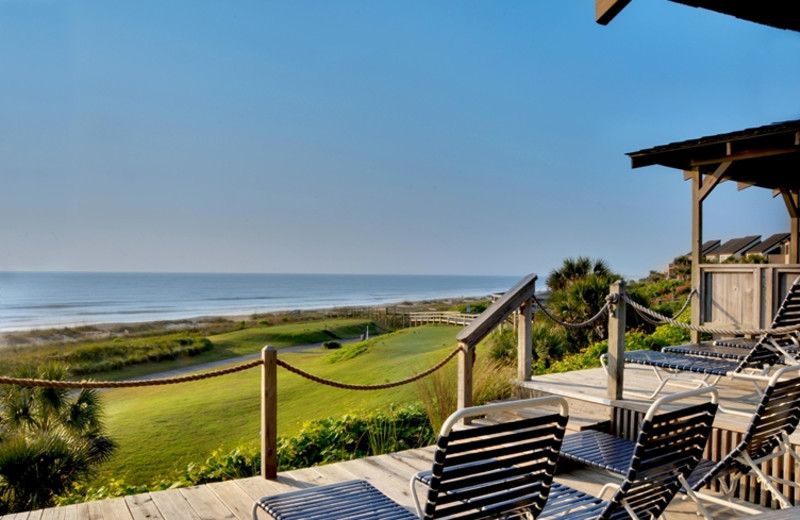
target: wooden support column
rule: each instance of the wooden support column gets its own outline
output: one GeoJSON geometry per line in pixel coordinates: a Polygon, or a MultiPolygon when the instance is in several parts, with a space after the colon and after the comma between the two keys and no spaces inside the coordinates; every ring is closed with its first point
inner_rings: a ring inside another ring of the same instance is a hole
{"type": "Polygon", "coordinates": [[[609,317],[608,342],[608,363],[607,386],[607,398],[614,400],[622,400],[624,377],[624,354],[625,350],[626,306],[622,296],[625,292],[625,281],[616,281],[610,288],[610,297],[613,303],[609,317]]]}
{"type": "Polygon", "coordinates": [[[520,309],[519,316],[519,321],[517,325],[518,341],[518,367],[517,378],[521,381],[526,381],[531,378],[532,368],[532,321],[533,315],[532,311],[533,305],[533,300],[529,299],[520,309]]]}
{"type": "Polygon", "coordinates": [[[473,380],[473,369],[475,349],[464,342],[460,342],[461,349],[458,354],[458,385],[457,404],[458,410],[472,406],[473,380]]]}
{"type": "Polygon", "coordinates": [[[800,225],[798,218],[800,212],[798,209],[798,190],[792,190],[781,188],[781,194],[788,211],[790,218],[790,227],[789,264],[797,264],[800,259],[800,242],[797,237],[800,235],[800,225]]]}
{"type": "Polygon", "coordinates": [[[266,479],[275,479],[277,475],[277,351],[274,347],[268,346],[262,350],[262,393],[261,428],[261,476],[266,479]]]}
{"type": "MultiPolygon", "coordinates": [[[[702,259],[702,199],[700,196],[702,185],[702,179],[699,170],[696,169],[686,173],[691,176],[692,184],[692,227],[691,250],[691,287],[697,290],[692,297],[691,310],[691,323],[696,326],[700,325],[701,317],[701,293],[700,266],[702,259]]],[[[695,331],[690,331],[691,342],[695,343],[699,342],[699,333],[695,331]]]]}
{"type": "MultiPolygon", "coordinates": [[[[692,325],[701,325],[702,317],[702,301],[705,296],[702,284],[700,265],[702,261],[702,223],[703,219],[702,208],[703,201],[722,180],[724,175],[732,165],[732,161],[726,161],[719,164],[715,170],[704,179],[698,167],[690,171],[685,172],[685,178],[691,178],[692,182],[692,235],[691,272],[692,288],[698,289],[692,300],[692,325]]],[[[691,342],[695,343],[699,342],[699,331],[690,331],[691,342]]]]}

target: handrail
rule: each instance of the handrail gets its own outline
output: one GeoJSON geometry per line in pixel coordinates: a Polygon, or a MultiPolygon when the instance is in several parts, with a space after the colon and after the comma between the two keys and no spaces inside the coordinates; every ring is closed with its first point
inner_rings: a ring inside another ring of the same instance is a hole
{"type": "Polygon", "coordinates": [[[472,323],[457,334],[456,339],[461,343],[471,347],[475,346],[487,336],[493,330],[503,322],[515,311],[534,296],[535,288],[535,282],[539,276],[532,272],[521,280],[475,319],[472,323]]]}

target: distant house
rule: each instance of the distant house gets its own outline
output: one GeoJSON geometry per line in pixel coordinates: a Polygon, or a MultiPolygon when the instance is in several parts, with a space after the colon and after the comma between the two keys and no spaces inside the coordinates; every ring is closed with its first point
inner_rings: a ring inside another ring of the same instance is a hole
{"type": "Polygon", "coordinates": [[[761,235],[755,235],[731,239],[721,245],[717,248],[705,255],[708,260],[722,262],[732,257],[737,258],[741,257],[743,253],[756,246],[760,243],[761,235]]]}
{"type": "Polygon", "coordinates": [[[744,252],[745,255],[759,255],[767,259],[768,263],[781,264],[789,263],[788,259],[790,239],[790,233],[777,233],[772,235],[758,244],[744,252]]]}

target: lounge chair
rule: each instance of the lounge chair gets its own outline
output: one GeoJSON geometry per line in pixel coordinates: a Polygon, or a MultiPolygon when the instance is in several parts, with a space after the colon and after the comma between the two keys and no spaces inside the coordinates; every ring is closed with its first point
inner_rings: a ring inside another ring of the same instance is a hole
{"type": "MultiPolygon", "coordinates": [[[[437,442],[424,505],[418,503],[419,516],[397,503],[364,480],[351,481],[264,497],[255,502],[251,513],[256,520],[259,509],[265,511],[277,520],[288,520],[313,518],[414,520],[418,518],[431,519],[456,518],[466,520],[518,516],[535,518],[540,514],[549,494],[559,450],[568,418],[567,402],[559,397],[544,397],[468,408],[455,412],[443,424],[437,442]],[[524,408],[558,405],[560,411],[544,410],[540,416],[487,425],[453,428],[462,418],[482,416],[489,413],[524,408]]],[[[414,496],[416,479],[412,477],[411,486],[414,496]]]]}
{"type": "MultiPolygon", "coordinates": [[[[772,348],[780,353],[787,364],[794,364],[800,348],[795,332],[777,335],[771,334],[767,337],[753,338],[740,338],[720,339],[710,343],[704,343],[665,347],[663,352],[737,360],[745,359],[748,350],[752,348],[762,341],[767,340],[772,348]]],[[[775,329],[794,326],[800,324],[800,276],[790,286],[784,299],[775,315],[769,329],[775,329]]]]}
{"type": "MultiPolygon", "coordinates": [[[[660,383],[649,397],[654,399],[669,383],[676,383],[684,386],[688,384],[694,387],[713,386],[723,377],[732,377],[758,375],[766,375],[773,366],[782,362],[784,356],[773,347],[765,335],[753,348],[747,350],[745,357],[738,359],[723,359],[719,357],[675,354],[663,351],[641,350],[627,351],[623,354],[625,363],[639,364],[652,367],[660,383]],[[700,379],[688,377],[684,373],[700,373],[700,379]]],[[[604,354],[601,360],[606,367],[607,354],[604,354]]]]}
{"type": "Polygon", "coordinates": [[[615,490],[613,496],[606,501],[555,482],[540,520],[561,519],[577,520],[590,519],[647,519],[659,517],[680,489],[684,478],[691,473],[701,459],[717,409],[717,390],[706,387],[663,397],[652,404],[642,422],[637,439],[626,453],[626,460],[618,459],[625,479],[619,486],[607,485],[600,492],[601,498],[606,490],[615,490]],[[699,397],[704,398],[700,404],[692,404],[685,401],[699,397]],[[680,408],[674,409],[675,402],[683,402],[680,408]]]}
{"type": "MultiPolygon", "coordinates": [[[[758,510],[731,500],[738,482],[745,476],[751,473],[772,493],[774,499],[784,508],[791,505],[789,501],[777,488],[777,484],[800,487],[797,482],[769,476],[762,472],[759,465],[764,462],[789,453],[796,463],[800,465],[800,458],[791,447],[788,437],[794,432],[800,420],[800,365],[781,368],[769,380],[757,407],[740,442],[718,462],[703,459],[686,480],[683,490],[696,502],[699,512],[709,519],[713,518],[703,504],[708,503],[720,504],[748,514],[755,514],[758,510]],[[713,495],[700,490],[705,486],[718,481],[722,490],[722,495],[713,495]]],[[[566,436],[562,446],[562,455],[564,459],[604,469],[619,474],[624,474],[626,470],[625,461],[636,449],[635,443],[603,432],[588,430],[566,436]]]]}

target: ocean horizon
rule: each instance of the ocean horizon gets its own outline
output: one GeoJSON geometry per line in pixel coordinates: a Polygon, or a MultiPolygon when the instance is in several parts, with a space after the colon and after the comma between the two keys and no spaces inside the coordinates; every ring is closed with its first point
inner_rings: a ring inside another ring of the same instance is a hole
{"type": "Polygon", "coordinates": [[[345,307],[390,305],[411,301],[484,296],[508,290],[522,277],[510,276],[450,275],[286,274],[202,273],[51,272],[34,272],[0,271],[0,332],[5,332],[114,323],[127,323],[185,319],[206,316],[237,316],[270,312],[345,307]]]}

